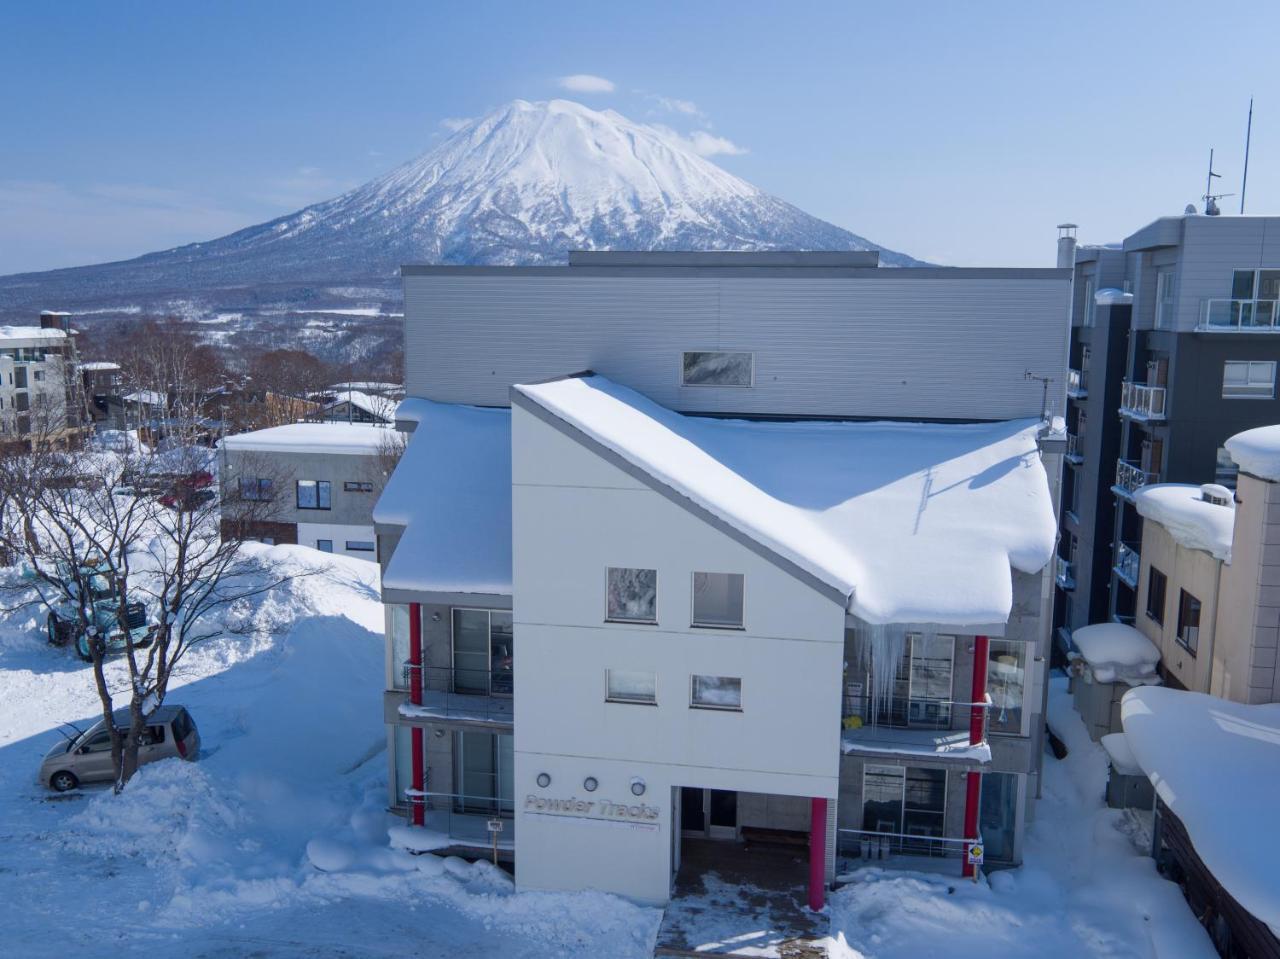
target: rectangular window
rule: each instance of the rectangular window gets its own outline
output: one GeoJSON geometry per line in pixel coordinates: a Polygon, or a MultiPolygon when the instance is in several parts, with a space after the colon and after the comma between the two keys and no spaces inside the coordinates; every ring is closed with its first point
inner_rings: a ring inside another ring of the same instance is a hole
{"type": "Polygon", "coordinates": [[[320,551],[328,553],[333,553],[333,541],[330,539],[319,539],[318,538],[316,548],[320,551]]]}
{"type": "Polygon", "coordinates": [[[389,624],[392,689],[407,689],[410,685],[410,672],[408,667],[409,655],[410,607],[406,604],[387,605],[389,624]]]}
{"type": "Polygon", "coordinates": [[[1171,270],[1157,273],[1155,311],[1154,324],[1157,329],[1171,329],[1173,325],[1173,304],[1174,274],[1171,270]]]}
{"type": "Polygon", "coordinates": [[[1214,482],[1232,490],[1236,489],[1239,471],[1238,466],[1225,447],[1219,447],[1216,456],[1215,477],[1214,482]]]}
{"type": "Polygon", "coordinates": [[[691,706],[701,708],[741,710],[742,706],[741,678],[704,675],[693,675],[691,686],[691,706]]]}
{"type": "Polygon", "coordinates": [[[625,622],[656,623],[656,570],[649,569],[609,567],[607,571],[607,603],[606,618],[611,621],[625,622]]]}
{"type": "Polygon", "coordinates": [[[40,382],[44,381],[45,377],[45,372],[41,370],[37,370],[33,372],[34,381],[40,382]]]}
{"type": "Polygon", "coordinates": [[[372,482],[356,481],[345,481],[343,487],[344,491],[348,492],[373,493],[373,486],[372,482]]]}
{"type": "Polygon", "coordinates": [[[372,541],[346,541],[345,546],[346,550],[350,552],[376,552],[376,543],[372,541]]]}
{"type": "Polygon", "coordinates": [[[985,844],[986,859],[1001,862],[1010,862],[1014,860],[1019,786],[1017,774],[1009,773],[987,772],[981,776],[980,811],[980,832],[985,844]]]}
{"type": "Polygon", "coordinates": [[[485,732],[457,731],[454,735],[454,783],[456,791],[454,802],[454,812],[491,816],[512,817],[514,808],[513,797],[513,737],[509,734],[497,734],[485,732]]]}
{"type": "Polygon", "coordinates": [[[1093,327],[1094,317],[1094,280],[1091,278],[1085,280],[1083,295],[1082,312],[1082,325],[1086,327],[1093,327]]]}
{"type": "Polygon", "coordinates": [[[1201,604],[1200,600],[1185,590],[1180,590],[1180,597],[1177,628],[1177,642],[1194,656],[1197,652],[1201,613],[1201,604]]]}
{"type": "Polygon", "coordinates": [[[610,669],[606,671],[607,699],[612,702],[629,703],[656,704],[656,674],[652,672],[610,669]]]}
{"type": "Polygon", "coordinates": [[[297,509],[308,509],[329,510],[331,506],[331,485],[329,481],[306,480],[298,480],[296,485],[297,493],[297,509]]]}
{"type": "Polygon", "coordinates": [[[269,501],[272,497],[272,480],[264,478],[242,477],[239,481],[240,492],[243,499],[253,501],[269,501]]]}
{"type": "Polygon", "coordinates": [[[1157,623],[1163,625],[1167,578],[1160,570],[1153,566],[1149,570],[1147,589],[1146,612],[1147,617],[1157,623]]]}
{"type": "Polygon", "coordinates": [[[989,731],[996,733],[1021,734],[1024,703],[1026,648],[1024,643],[992,638],[989,642],[987,691],[991,698],[991,707],[988,711],[987,723],[989,731]]]}
{"type": "Polygon", "coordinates": [[[513,618],[510,612],[494,610],[456,608],[452,612],[453,671],[451,691],[468,694],[510,696],[513,691],[513,618]]]}
{"type": "Polygon", "coordinates": [[[743,574],[695,572],[693,576],[693,607],[692,626],[716,628],[742,628],[743,621],[744,578],[743,574]]]}
{"type": "Polygon", "coordinates": [[[682,385],[687,386],[710,386],[753,387],[754,365],[754,356],[751,352],[687,351],[682,354],[682,385]]]}
{"type": "MultiPolygon", "coordinates": [[[[862,830],[908,837],[943,837],[946,796],[946,771],[941,769],[868,764],[864,768],[862,830]]],[[[894,850],[908,853],[925,851],[924,845],[905,838],[893,843],[894,850]]]]}
{"type": "Polygon", "coordinates": [[[16,367],[13,373],[15,389],[24,389],[28,388],[27,370],[25,367],[16,367]]]}
{"type": "Polygon", "coordinates": [[[1223,398],[1261,398],[1270,399],[1274,397],[1276,366],[1275,361],[1226,361],[1224,364],[1222,394],[1223,398]]]}

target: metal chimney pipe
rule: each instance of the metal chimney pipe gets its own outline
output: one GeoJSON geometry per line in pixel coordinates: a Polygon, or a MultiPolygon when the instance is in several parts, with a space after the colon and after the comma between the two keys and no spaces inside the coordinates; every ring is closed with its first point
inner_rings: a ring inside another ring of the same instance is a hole
{"type": "Polygon", "coordinates": [[[1077,242],[1076,237],[1077,224],[1072,223],[1063,223],[1058,225],[1057,256],[1056,267],[1070,269],[1074,268],[1074,259],[1077,242]]]}

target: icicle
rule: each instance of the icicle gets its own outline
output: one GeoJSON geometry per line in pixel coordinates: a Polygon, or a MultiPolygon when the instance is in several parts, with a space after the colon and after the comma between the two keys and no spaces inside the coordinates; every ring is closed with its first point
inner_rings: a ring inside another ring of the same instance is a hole
{"type": "Polygon", "coordinates": [[[864,695],[869,707],[867,721],[874,725],[881,715],[892,715],[895,684],[910,636],[914,634],[924,638],[932,638],[936,631],[902,624],[869,624],[860,622],[854,629],[858,672],[865,677],[870,690],[864,695]]]}

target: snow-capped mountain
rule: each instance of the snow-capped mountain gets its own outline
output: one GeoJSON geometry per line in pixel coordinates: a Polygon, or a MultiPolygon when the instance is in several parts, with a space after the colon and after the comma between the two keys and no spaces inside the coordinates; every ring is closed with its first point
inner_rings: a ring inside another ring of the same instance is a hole
{"type": "MultiPolygon", "coordinates": [[[[207,291],[271,287],[349,283],[371,284],[398,297],[398,270],[403,263],[510,264],[564,262],[569,249],[791,249],[852,250],[881,249],[868,240],[812,216],[729,173],[694,152],[674,133],[564,100],[535,103],[517,100],[463,127],[436,149],[342,196],[208,242],[196,243],[122,262],[0,278],[0,312],[28,303],[72,309],[83,299],[192,294],[207,291]]],[[[883,250],[882,263],[905,266],[917,262],[902,254],[883,250]]]]}

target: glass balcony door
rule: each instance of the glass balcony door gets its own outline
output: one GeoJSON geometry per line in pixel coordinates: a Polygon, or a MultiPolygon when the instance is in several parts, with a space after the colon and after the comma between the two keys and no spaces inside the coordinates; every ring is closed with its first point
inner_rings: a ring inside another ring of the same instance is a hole
{"type": "Polygon", "coordinates": [[[512,614],[506,611],[474,609],[453,609],[452,642],[453,692],[480,695],[511,695],[513,691],[513,627],[512,614]]]}

